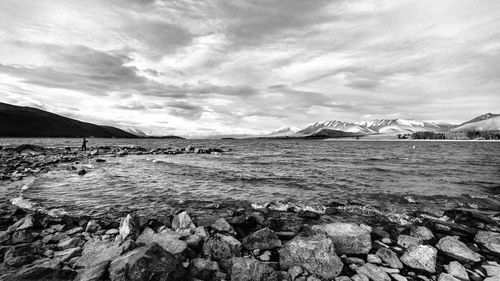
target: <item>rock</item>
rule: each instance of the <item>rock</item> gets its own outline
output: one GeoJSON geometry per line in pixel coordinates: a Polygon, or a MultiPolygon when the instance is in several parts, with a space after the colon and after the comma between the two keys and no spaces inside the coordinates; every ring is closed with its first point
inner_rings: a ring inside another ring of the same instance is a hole
{"type": "Polygon", "coordinates": [[[293,265],[295,266],[291,266],[288,270],[289,275],[290,274],[292,280],[294,280],[298,277],[303,274],[304,271],[303,270],[300,266],[296,265],[293,265]]]}
{"type": "Polygon", "coordinates": [[[49,235],[48,235],[43,238],[42,237],[42,242],[46,244],[54,243],[58,243],[62,240],[70,237],[67,234],[63,233],[55,233],[57,234],[49,235]]]}
{"type": "Polygon", "coordinates": [[[308,210],[302,210],[304,211],[300,211],[298,215],[300,218],[311,219],[318,219],[320,218],[320,214],[316,212],[308,210]]]}
{"type": "Polygon", "coordinates": [[[30,230],[21,230],[13,233],[12,236],[11,241],[12,239],[12,244],[30,243],[34,241],[33,237],[30,230]]]}
{"type": "Polygon", "coordinates": [[[404,247],[405,248],[409,248],[412,246],[416,246],[421,245],[423,244],[423,240],[419,238],[411,236],[405,235],[399,235],[397,240],[397,244],[404,247]]]}
{"type": "Polygon", "coordinates": [[[119,244],[115,242],[105,241],[90,241],[84,244],[82,255],[75,263],[75,267],[88,267],[100,263],[107,261],[111,261],[119,256],[123,253],[123,248],[121,248],[119,244]]]}
{"type": "Polygon", "coordinates": [[[231,261],[231,281],[278,281],[278,275],[273,269],[258,261],[250,258],[234,257],[231,261]]]}
{"type": "Polygon", "coordinates": [[[123,240],[124,239],[130,238],[132,239],[136,239],[140,234],[140,224],[139,219],[135,216],[128,214],[127,216],[121,219],[120,223],[119,232],[123,240]]]}
{"type": "Polygon", "coordinates": [[[21,219],[11,226],[9,227],[7,231],[10,232],[19,231],[33,228],[36,222],[35,223],[35,218],[33,214],[29,214],[21,219]]]}
{"type": "Polygon", "coordinates": [[[72,248],[66,249],[62,251],[58,251],[54,252],[54,258],[59,260],[62,262],[67,262],[74,257],[81,255],[82,251],[83,250],[79,247],[74,247],[76,248],[72,248]]]}
{"type": "Polygon", "coordinates": [[[168,232],[155,233],[150,229],[146,228],[141,235],[137,238],[136,243],[143,243],[147,245],[150,244],[155,243],[162,247],[162,248],[176,257],[177,259],[182,260],[185,258],[188,250],[188,246],[186,242],[179,240],[180,236],[173,232],[167,231],[168,232]]]}
{"type": "Polygon", "coordinates": [[[396,281],[407,281],[409,280],[405,277],[399,274],[390,274],[391,277],[396,281]]]}
{"type": "Polygon", "coordinates": [[[81,176],[85,175],[87,172],[85,169],[81,169],[79,170],[78,170],[77,174],[81,176]]]}
{"type": "Polygon", "coordinates": [[[382,262],[381,258],[379,256],[372,254],[368,254],[367,257],[367,262],[374,264],[381,264],[382,262]]]}
{"type": "Polygon", "coordinates": [[[128,280],[133,281],[154,280],[158,281],[162,280],[167,281],[184,280],[185,271],[182,265],[173,255],[166,251],[156,243],[153,243],[148,245],[138,248],[124,255],[117,258],[111,262],[109,269],[109,276],[111,281],[117,281],[128,280]]]}
{"type": "Polygon", "coordinates": [[[62,240],[60,240],[57,246],[57,247],[59,250],[63,250],[71,248],[80,247],[85,243],[79,238],[74,237],[74,238],[69,237],[62,240]]]}
{"type": "Polygon", "coordinates": [[[498,255],[500,255],[500,233],[488,231],[478,231],[474,238],[474,241],[481,244],[490,251],[498,255]]]}
{"type": "Polygon", "coordinates": [[[331,279],[337,276],[341,271],[343,267],[343,264],[337,255],[332,240],[324,235],[318,234],[310,237],[301,237],[299,236],[286,243],[279,251],[280,261],[280,265],[283,270],[286,270],[295,265],[301,266],[309,272],[325,279],[331,279]]]}
{"type": "Polygon", "coordinates": [[[196,227],[193,222],[192,220],[186,211],[184,211],[174,216],[174,217],[172,221],[172,228],[176,231],[178,231],[182,229],[195,229],[196,227]]]}
{"type": "Polygon", "coordinates": [[[456,278],[449,274],[443,273],[441,273],[438,278],[438,281],[460,281],[460,280],[456,278]]]}
{"type": "Polygon", "coordinates": [[[51,281],[73,280],[73,279],[76,274],[76,272],[72,270],[64,268],[60,262],[53,260],[45,260],[29,266],[24,268],[13,274],[2,279],[6,281],[22,281],[26,280],[51,281]]]}
{"type": "Polygon", "coordinates": [[[223,218],[220,218],[216,220],[211,226],[213,229],[220,233],[225,233],[235,235],[236,233],[233,227],[223,218]]]}
{"type": "Polygon", "coordinates": [[[242,239],[242,243],[243,247],[248,250],[252,250],[256,249],[263,250],[269,250],[281,247],[282,243],[278,237],[273,231],[266,227],[255,232],[250,234],[242,239]]]}
{"type": "Polygon", "coordinates": [[[351,281],[351,278],[347,276],[339,276],[334,279],[336,281],[351,281]]]}
{"type": "Polygon", "coordinates": [[[306,281],[321,281],[321,279],[319,279],[313,276],[308,276],[306,281]]]}
{"type": "Polygon", "coordinates": [[[0,245],[8,244],[8,243],[10,240],[11,236],[9,232],[7,231],[0,231],[0,245]]]}
{"type": "Polygon", "coordinates": [[[85,230],[81,227],[76,227],[74,228],[73,228],[69,230],[66,231],[65,234],[70,235],[70,236],[75,234],[83,232],[85,230]]]}
{"type": "Polygon", "coordinates": [[[392,244],[392,240],[389,238],[383,238],[382,241],[383,243],[388,244],[392,244]]]}
{"type": "Polygon", "coordinates": [[[478,262],[481,260],[481,256],[473,251],[469,248],[462,242],[456,237],[451,236],[447,236],[441,239],[440,239],[436,246],[440,250],[447,255],[458,260],[459,261],[468,263],[473,262],[478,262]]]}
{"type": "Polygon", "coordinates": [[[30,244],[22,244],[10,247],[5,254],[4,259],[4,263],[7,265],[14,267],[20,267],[26,264],[33,262],[37,258],[33,255],[33,251],[30,244]]]}
{"type": "Polygon", "coordinates": [[[196,258],[192,260],[188,269],[188,274],[190,278],[194,278],[202,280],[213,280],[216,274],[220,269],[218,264],[214,261],[207,259],[200,258],[196,258]]]}
{"type": "Polygon", "coordinates": [[[96,220],[92,219],[87,223],[86,230],[84,231],[88,232],[93,233],[101,229],[101,227],[96,220]]]}
{"type": "Polygon", "coordinates": [[[377,257],[378,256],[391,267],[393,268],[402,269],[403,265],[396,254],[392,250],[384,248],[380,248],[376,253],[377,257]]]}
{"type": "Polygon", "coordinates": [[[241,243],[237,240],[234,237],[220,234],[217,234],[204,243],[203,248],[203,253],[217,261],[221,261],[220,265],[223,267],[228,267],[229,265],[228,261],[233,257],[239,257],[241,250],[241,243]]]}
{"type": "Polygon", "coordinates": [[[389,275],[380,268],[375,265],[368,263],[367,263],[362,266],[357,268],[356,271],[358,274],[362,274],[367,276],[373,281],[391,281],[391,279],[389,275]]]}
{"type": "Polygon", "coordinates": [[[190,248],[192,249],[196,249],[200,244],[202,240],[201,237],[195,234],[189,236],[185,241],[190,248]]]}
{"type": "Polygon", "coordinates": [[[356,274],[351,277],[351,279],[354,281],[369,281],[369,279],[366,275],[362,274],[356,274]]]}
{"type": "Polygon", "coordinates": [[[498,265],[482,265],[482,268],[486,271],[486,275],[490,277],[495,276],[500,278],[500,266],[498,265]]]}
{"type": "Polygon", "coordinates": [[[412,236],[420,239],[424,241],[428,241],[434,239],[434,235],[427,227],[421,226],[415,226],[410,229],[410,236],[412,236]]]}
{"type": "Polygon", "coordinates": [[[106,235],[116,235],[120,233],[121,232],[117,229],[113,229],[115,228],[111,229],[110,229],[105,232],[106,235]]]}
{"type": "Polygon", "coordinates": [[[411,246],[400,258],[401,262],[410,267],[414,269],[422,270],[426,271],[430,273],[435,273],[435,269],[437,256],[437,249],[431,246],[427,245],[419,245],[417,246],[411,246]]]}
{"type": "Polygon", "coordinates": [[[333,241],[337,254],[368,254],[372,247],[369,227],[365,225],[360,225],[352,223],[332,223],[313,226],[313,230],[322,231],[333,241]]]}
{"type": "Polygon", "coordinates": [[[497,277],[488,277],[483,280],[484,281],[499,281],[499,278],[497,277]]]}
{"type": "Polygon", "coordinates": [[[456,261],[452,261],[447,265],[444,266],[447,272],[451,275],[462,280],[469,280],[469,278],[465,268],[463,265],[456,261]]]}
{"type": "Polygon", "coordinates": [[[271,252],[269,251],[265,251],[263,254],[258,257],[259,260],[264,261],[270,261],[271,259],[271,252]]]}
{"type": "Polygon", "coordinates": [[[210,236],[208,232],[205,227],[201,226],[197,227],[196,227],[194,231],[194,234],[199,236],[202,240],[207,241],[210,236]]]}
{"type": "Polygon", "coordinates": [[[109,266],[111,261],[107,260],[108,261],[103,261],[101,262],[80,270],[78,270],[78,274],[74,280],[75,281],[99,281],[104,280],[107,274],[109,266]]]}

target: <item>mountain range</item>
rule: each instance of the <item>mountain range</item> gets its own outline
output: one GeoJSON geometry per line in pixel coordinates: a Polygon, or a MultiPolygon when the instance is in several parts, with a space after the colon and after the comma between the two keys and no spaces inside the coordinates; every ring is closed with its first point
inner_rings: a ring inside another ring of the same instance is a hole
{"type": "MultiPolygon", "coordinates": [[[[294,127],[284,127],[271,132],[257,135],[246,135],[242,134],[228,135],[215,135],[210,138],[228,137],[233,138],[254,138],[258,137],[277,138],[293,137],[302,138],[319,138],[352,137],[375,135],[381,135],[394,136],[398,134],[409,134],[421,131],[444,132],[460,132],[473,131],[500,130],[500,114],[487,113],[460,124],[452,124],[437,122],[397,119],[379,119],[357,122],[350,122],[335,120],[314,123],[302,129],[294,127]]],[[[76,120],[35,108],[17,106],[4,103],[0,103],[0,137],[93,137],[116,138],[161,137],[148,135],[143,131],[133,127],[118,128],[109,126],[103,126],[76,120]]],[[[175,136],[168,136],[168,138],[180,138],[175,136]]]]}

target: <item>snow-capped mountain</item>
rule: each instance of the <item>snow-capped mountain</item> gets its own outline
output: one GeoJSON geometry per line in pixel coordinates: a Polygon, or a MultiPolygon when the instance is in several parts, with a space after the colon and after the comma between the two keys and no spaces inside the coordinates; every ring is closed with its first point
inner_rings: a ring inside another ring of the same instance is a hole
{"type": "Polygon", "coordinates": [[[341,131],[345,132],[354,133],[370,134],[375,133],[374,131],[365,127],[351,122],[347,122],[335,120],[331,120],[333,121],[318,122],[311,125],[297,132],[297,134],[301,134],[306,135],[313,134],[317,132],[322,129],[327,129],[341,131]]]}
{"type": "Polygon", "coordinates": [[[291,135],[296,133],[301,129],[294,127],[282,127],[282,128],[275,130],[268,134],[271,136],[286,136],[291,135]]]}
{"type": "Polygon", "coordinates": [[[477,131],[492,130],[500,130],[500,114],[487,113],[487,114],[482,115],[473,119],[463,123],[459,126],[452,129],[450,131],[459,132],[475,130],[477,131]]]}
{"type": "Polygon", "coordinates": [[[422,121],[401,119],[376,119],[369,121],[362,121],[358,123],[358,125],[371,130],[378,133],[410,133],[420,131],[442,131],[446,130],[449,124],[442,124],[435,122],[422,121]]]}
{"type": "Polygon", "coordinates": [[[148,135],[141,130],[137,128],[133,127],[124,127],[126,128],[122,128],[122,130],[140,137],[144,137],[148,135]]]}

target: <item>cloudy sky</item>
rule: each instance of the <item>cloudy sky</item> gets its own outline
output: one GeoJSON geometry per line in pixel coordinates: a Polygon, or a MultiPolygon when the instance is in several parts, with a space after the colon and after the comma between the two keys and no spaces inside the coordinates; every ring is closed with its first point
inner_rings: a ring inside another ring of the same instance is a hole
{"type": "Polygon", "coordinates": [[[33,106],[81,120],[123,127],[136,127],[149,132],[181,134],[250,133],[269,131],[285,126],[301,127],[313,122],[333,119],[351,121],[380,118],[401,118],[460,122],[488,112],[499,113],[500,96],[500,0],[473,1],[445,0],[340,1],[328,0],[234,1],[94,0],[77,1],[63,0],[0,0],[0,101],[20,105],[33,106]]]}

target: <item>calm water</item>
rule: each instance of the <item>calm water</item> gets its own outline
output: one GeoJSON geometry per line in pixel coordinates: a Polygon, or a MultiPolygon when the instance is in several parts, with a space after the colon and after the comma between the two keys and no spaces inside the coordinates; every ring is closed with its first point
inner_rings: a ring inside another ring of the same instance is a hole
{"type": "MultiPolygon", "coordinates": [[[[221,147],[232,151],[221,155],[154,155],[117,157],[103,157],[108,161],[104,163],[89,162],[77,164],[90,170],[85,176],[79,176],[73,171],[62,169],[40,176],[25,186],[22,195],[24,199],[41,207],[72,212],[105,213],[124,207],[138,210],[145,213],[174,208],[182,201],[207,203],[240,200],[261,203],[276,201],[313,206],[346,199],[383,208],[404,208],[409,205],[403,197],[411,196],[419,203],[411,206],[437,208],[459,207],[500,210],[496,203],[500,193],[500,142],[467,142],[339,140],[333,141],[307,140],[137,140],[91,139],[90,145],[138,145],[149,148],[160,147],[183,147],[190,144],[196,147],[221,147]]],[[[80,139],[39,139],[20,141],[24,143],[36,143],[47,146],[79,146],[80,139]]],[[[19,144],[17,140],[2,139],[0,145],[19,144]]]]}

